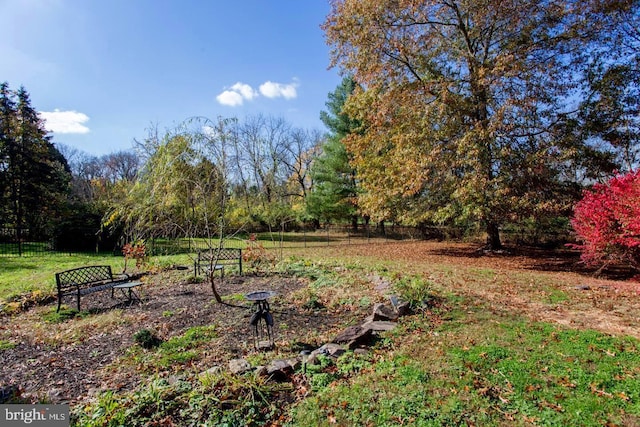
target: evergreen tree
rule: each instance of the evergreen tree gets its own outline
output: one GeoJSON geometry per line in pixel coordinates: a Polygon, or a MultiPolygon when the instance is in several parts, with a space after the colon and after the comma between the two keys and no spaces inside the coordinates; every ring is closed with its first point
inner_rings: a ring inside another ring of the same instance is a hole
{"type": "Polygon", "coordinates": [[[346,101],[356,88],[356,82],[349,76],[344,78],[339,86],[329,95],[326,104],[328,111],[321,111],[320,118],[330,131],[327,140],[322,146],[322,153],[315,161],[312,168],[312,176],[314,187],[307,204],[307,209],[313,218],[328,220],[339,220],[350,219],[354,228],[357,228],[357,221],[358,217],[356,171],[350,164],[350,159],[343,141],[345,137],[358,131],[361,127],[360,123],[346,115],[342,110],[346,101]]]}
{"type": "Polygon", "coordinates": [[[15,102],[7,82],[0,83],[0,227],[8,226],[8,218],[10,211],[9,200],[6,198],[9,186],[9,152],[10,142],[14,136],[14,131],[16,112],[15,102]]]}
{"type": "Polygon", "coordinates": [[[1,224],[16,229],[16,236],[20,242],[26,229],[32,236],[49,237],[65,203],[70,181],[70,170],[64,158],[51,142],[42,120],[32,106],[28,92],[22,87],[16,92],[11,91],[7,83],[0,85],[0,116],[2,121],[0,125],[0,157],[1,161],[0,174],[0,195],[2,202],[2,213],[1,224]]]}

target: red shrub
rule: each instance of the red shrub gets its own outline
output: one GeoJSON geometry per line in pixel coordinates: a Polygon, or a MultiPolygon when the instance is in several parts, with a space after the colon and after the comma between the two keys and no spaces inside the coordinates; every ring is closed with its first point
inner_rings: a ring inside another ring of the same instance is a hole
{"type": "Polygon", "coordinates": [[[127,264],[128,259],[135,259],[136,264],[136,268],[141,268],[145,264],[147,260],[146,247],[144,241],[138,241],[133,243],[128,243],[122,248],[122,252],[125,258],[125,264],[124,269],[126,272],[127,264]]]}
{"type": "Polygon", "coordinates": [[[585,191],[583,199],[576,205],[572,222],[579,244],[572,246],[582,250],[581,258],[587,265],[603,267],[612,263],[625,263],[640,271],[640,170],[623,175],[615,177],[606,183],[595,185],[591,191],[585,191]]]}

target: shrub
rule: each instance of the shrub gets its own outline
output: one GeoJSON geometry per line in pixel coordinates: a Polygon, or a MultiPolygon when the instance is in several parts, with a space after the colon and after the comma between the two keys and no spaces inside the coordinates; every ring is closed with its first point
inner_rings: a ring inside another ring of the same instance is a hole
{"type": "Polygon", "coordinates": [[[147,329],[142,329],[134,334],[134,341],[142,347],[146,349],[151,349],[159,346],[163,341],[158,337],[151,331],[147,329]]]}
{"type": "Polygon", "coordinates": [[[576,204],[573,218],[571,222],[579,244],[569,245],[582,251],[581,258],[588,266],[603,268],[612,263],[625,263],[640,272],[640,170],[625,175],[617,176],[605,183],[595,185],[592,190],[585,192],[582,200],[576,204]]]}
{"type": "Polygon", "coordinates": [[[139,269],[145,265],[148,260],[145,242],[143,241],[135,241],[137,242],[127,244],[122,248],[122,252],[124,256],[125,260],[125,264],[124,269],[126,272],[127,264],[128,259],[134,259],[135,261],[136,268],[139,269]]]}
{"type": "Polygon", "coordinates": [[[429,281],[420,276],[404,276],[397,278],[393,286],[395,292],[399,293],[403,300],[407,301],[413,308],[421,308],[428,304],[432,297],[432,292],[433,284],[429,281]]]}
{"type": "Polygon", "coordinates": [[[84,317],[88,315],[88,312],[84,311],[79,312],[79,311],[65,307],[61,308],[61,310],[57,311],[53,309],[43,315],[43,320],[48,323],[62,323],[70,319],[78,317],[84,317]]]}
{"type": "Polygon", "coordinates": [[[257,235],[252,233],[247,241],[247,246],[242,253],[243,261],[249,263],[254,268],[258,268],[261,266],[267,264],[272,265],[276,262],[275,256],[267,251],[264,247],[257,239],[257,235]]]}

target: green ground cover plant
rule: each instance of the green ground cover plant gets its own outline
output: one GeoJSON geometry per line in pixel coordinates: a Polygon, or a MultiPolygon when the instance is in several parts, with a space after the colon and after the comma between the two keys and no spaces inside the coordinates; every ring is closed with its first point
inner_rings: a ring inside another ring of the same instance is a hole
{"type": "Polygon", "coordinates": [[[217,337],[216,325],[193,327],[186,330],[183,334],[173,337],[166,341],[162,341],[154,332],[144,328],[134,334],[134,341],[140,346],[130,348],[128,355],[121,359],[119,363],[124,363],[137,365],[139,369],[148,372],[155,372],[176,367],[181,368],[193,360],[197,359],[210,342],[217,337]]]}
{"type": "Polygon", "coordinates": [[[62,307],[59,311],[52,309],[46,313],[42,316],[43,320],[48,323],[62,323],[66,321],[77,317],[81,318],[86,317],[90,314],[88,311],[83,310],[79,311],[75,309],[66,307],[62,307]]]}
{"type": "Polygon", "coordinates": [[[72,424],[85,427],[163,425],[198,426],[247,426],[264,425],[277,420],[280,415],[280,409],[277,401],[269,398],[283,391],[289,391],[290,386],[286,384],[269,383],[249,377],[238,378],[224,373],[201,376],[198,380],[179,379],[171,383],[165,379],[159,378],[152,379],[146,386],[135,392],[120,395],[110,391],[101,394],[96,403],[76,411],[72,417],[72,424]]]}
{"type": "Polygon", "coordinates": [[[0,351],[15,348],[16,344],[16,343],[6,340],[0,340],[0,351]]]}

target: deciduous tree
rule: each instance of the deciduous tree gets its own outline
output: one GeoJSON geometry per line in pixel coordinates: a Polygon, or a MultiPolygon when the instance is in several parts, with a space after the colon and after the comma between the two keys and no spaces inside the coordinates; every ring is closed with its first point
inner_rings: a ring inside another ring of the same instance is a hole
{"type": "Polygon", "coordinates": [[[364,88],[349,100],[348,113],[368,124],[366,133],[346,138],[365,192],[361,200],[362,207],[378,217],[390,216],[389,206],[401,208],[397,215],[406,221],[479,221],[486,230],[488,247],[501,247],[499,228],[505,221],[559,211],[567,207],[565,182],[559,179],[559,170],[567,159],[567,148],[559,145],[551,132],[557,122],[575,109],[568,102],[575,96],[584,52],[598,41],[591,3],[583,1],[492,0],[336,0],[324,25],[327,39],[332,48],[332,63],[351,73],[364,88]]]}
{"type": "MultiPolygon", "coordinates": [[[[212,247],[222,247],[233,231],[226,228],[229,191],[227,152],[231,144],[227,130],[228,120],[220,119],[216,123],[206,119],[195,118],[184,123],[174,131],[168,133],[160,140],[153,140],[146,145],[148,158],[139,174],[139,178],[130,188],[126,198],[109,212],[104,221],[106,227],[123,224],[129,239],[133,241],[156,237],[168,237],[189,239],[204,238],[206,243],[212,247]]],[[[211,268],[210,283],[214,296],[218,302],[222,302],[215,285],[211,268]]]]}

